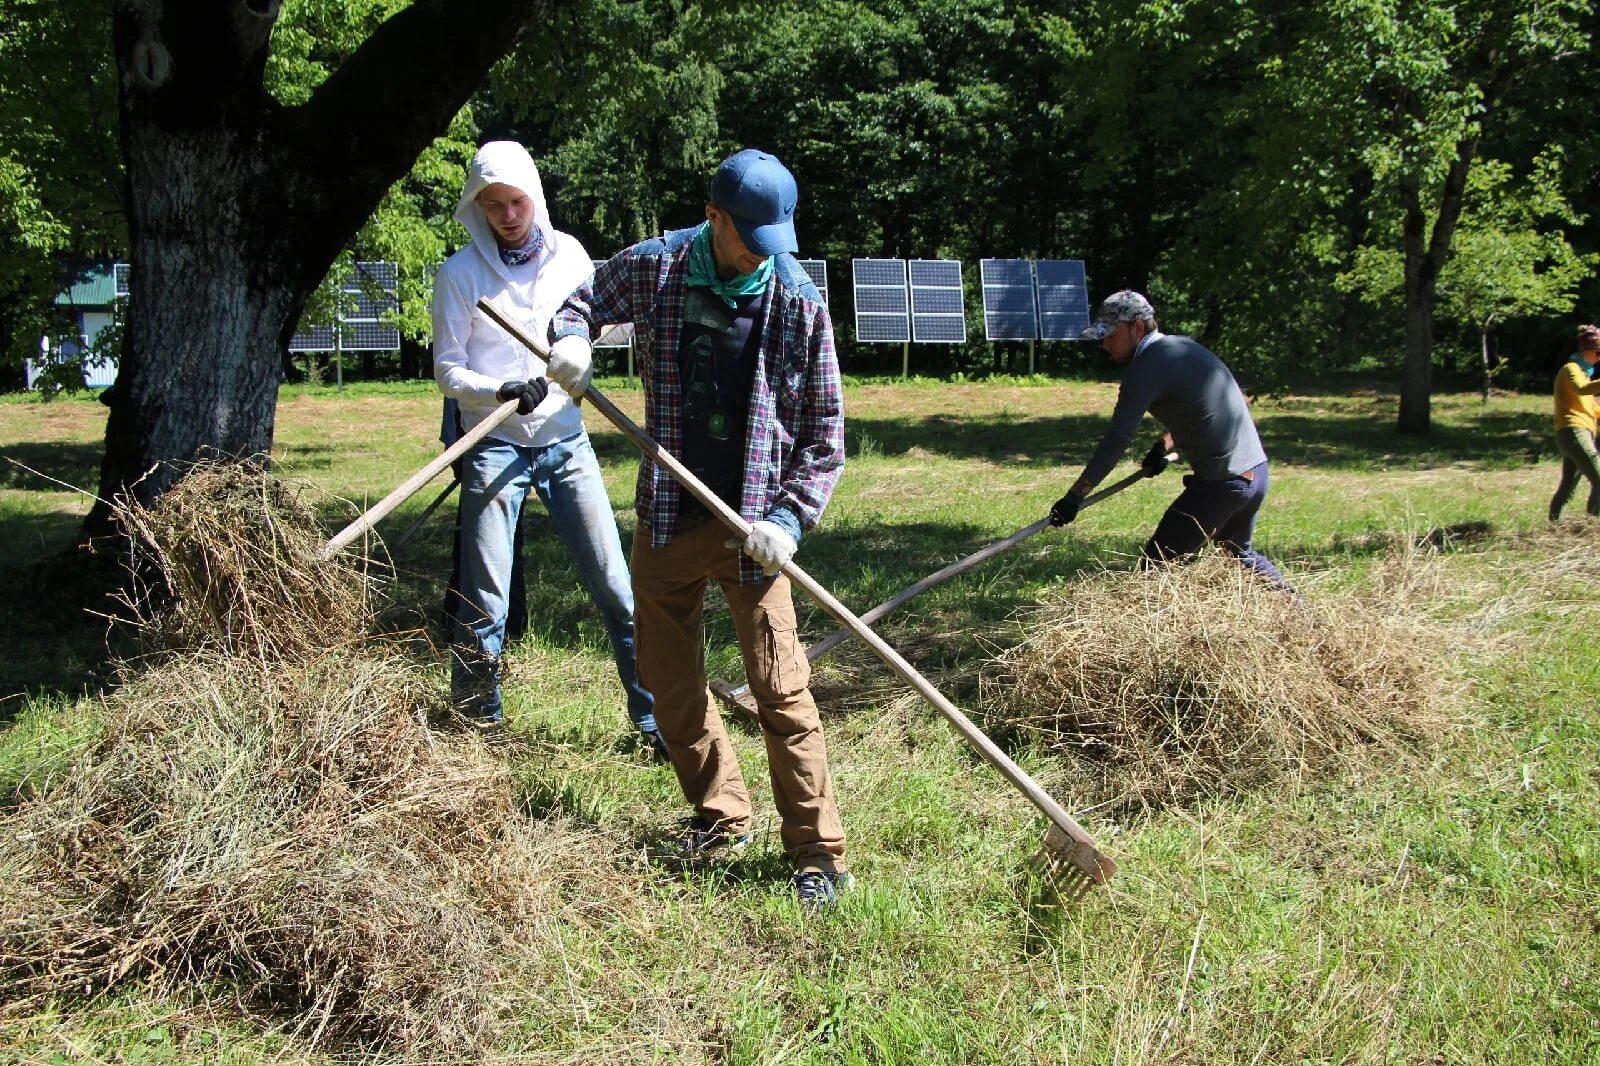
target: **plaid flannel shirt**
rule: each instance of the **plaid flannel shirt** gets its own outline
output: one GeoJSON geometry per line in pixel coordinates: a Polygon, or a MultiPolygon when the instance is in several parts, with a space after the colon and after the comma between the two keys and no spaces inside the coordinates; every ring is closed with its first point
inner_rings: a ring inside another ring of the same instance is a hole
{"type": "MultiPolygon", "coordinates": [[[[792,256],[780,254],[768,291],[760,350],[751,385],[740,514],[748,522],[773,520],[793,533],[812,529],[820,518],[844,465],[842,388],[829,315],[816,288],[792,256]]],[[[683,403],[678,361],[686,297],[689,244],[698,227],[691,227],[628,247],[597,269],[591,278],[570,295],[550,323],[549,339],[575,333],[594,339],[600,325],[633,322],[640,375],[646,392],[646,431],[670,454],[681,455],[683,440],[683,403]]],[[[669,544],[680,505],[680,488],[666,472],[642,461],[635,495],[635,511],[650,530],[652,547],[669,544]]],[[[750,558],[741,559],[741,583],[762,580],[761,570],[750,558]]]]}

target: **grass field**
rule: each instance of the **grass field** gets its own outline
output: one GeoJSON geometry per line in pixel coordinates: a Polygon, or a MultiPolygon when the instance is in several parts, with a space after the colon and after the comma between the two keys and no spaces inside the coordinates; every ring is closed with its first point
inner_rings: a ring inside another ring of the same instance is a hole
{"type": "MultiPolygon", "coordinates": [[[[756,730],[731,723],[760,815],[758,843],[723,873],[688,877],[652,864],[644,847],[684,813],[674,777],[633,750],[600,626],[547,522],[533,515],[527,545],[531,633],[513,648],[507,706],[519,744],[511,750],[528,817],[563,826],[580,886],[549,919],[560,958],[501,1048],[503,1062],[956,1063],[1600,1063],[1600,659],[1587,651],[1593,592],[1582,554],[1600,539],[1583,527],[1580,495],[1562,537],[1539,532],[1557,473],[1545,396],[1436,396],[1431,437],[1396,437],[1394,395],[1376,392],[1263,399],[1255,407],[1274,470],[1257,542],[1314,602],[1367,581],[1395,535],[1481,522],[1491,534],[1438,556],[1437,651],[1465,694],[1444,740],[1392,763],[1368,760],[1313,784],[1116,821],[1087,810],[1081,816],[1123,866],[1120,876],[1075,911],[1040,913],[1021,891],[1044,822],[940,720],[856,651],[816,671],[857,888],[833,915],[807,917],[791,899],[756,730]]],[[[846,390],[849,466],[820,529],[804,541],[797,561],[857,612],[1046,512],[1092,449],[1114,396],[1113,384],[1031,382],[856,384],[846,390]]],[[[89,401],[0,401],[0,452],[38,473],[0,461],[0,536],[8,546],[0,599],[10,623],[0,670],[0,800],[10,809],[92,736],[106,671],[100,624],[60,605],[71,565],[37,565],[69,545],[81,516],[97,478],[104,409],[89,401]]],[[[1097,566],[1124,568],[1177,488],[1176,472],[1133,488],[886,618],[879,630],[963,706],[974,707],[985,661],[1020,637],[1029,605],[1097,566]]],[[[271,1016],[245,1021],[224,1003],[131,989],[106,997],[0,1011],[0,1063],[335,1061],[307,1050],[271,1016]]],[[[277,470],[357,505],[377,498],[437,452],[438,398],[429,385],[285,392],[278,417],[277,470]]],[[[394,549],[393,629],[434,627],[453,503],[394,549]]],[[[624,438],[590,421],[626,541],[636,462],[624,438]]],[[[1017,759],[1072,808],[1072,776],[1049,754],[1022,745],[1017,759]]],[[[738,659],[725,612],[709,618],[711,672],[736,680],[738,659]]],[[[443,486],[428,487],[381,527],[392,540],[443,486]]],[[[834,628],[820,611],[801,603],[803,634],[812,641],[834,628]]],[[[442,656],[415,640],[410,646],[442,684],[442,656]]],[[[637,418],[642,397],[611,382],[608,390],[637,418]]],[[[329,498],[330,530],[353,512],[329,498]]]]}

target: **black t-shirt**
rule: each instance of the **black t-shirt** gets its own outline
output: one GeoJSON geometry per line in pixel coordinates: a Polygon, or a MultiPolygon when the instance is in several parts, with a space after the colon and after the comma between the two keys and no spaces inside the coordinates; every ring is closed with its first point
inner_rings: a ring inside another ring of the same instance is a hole
{"type": "MultiPolygon", "coordinates": [[[[735,512],[740,511],[749,402],[756,360],[759,356],[766,299],[765,292],[737,298],[734,308],[706,287],[692,286],[687,290],[683,331],[678,354],[678,367],[682,384],[684,429],[682,462],[735,512]]],[[[685,494],[681,510],[687,514],[704,512],[696,500],[685,494]]]]}

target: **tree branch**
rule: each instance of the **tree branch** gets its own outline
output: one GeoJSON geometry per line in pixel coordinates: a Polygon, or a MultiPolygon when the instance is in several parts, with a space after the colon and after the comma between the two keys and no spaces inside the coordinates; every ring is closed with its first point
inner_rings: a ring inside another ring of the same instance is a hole
{"type": "MultiPolygon", "coordinates": [[[[568,0],[419,0],[382,24],[303,105],[278,115],[277,144],[284,152],[292,181],[310,187],[337,184],[339,194],[290,197],[306,210],[295,223],[323,236],[316,244],[332,246],[334,254],[360,226],[385,190],[406,174],[423,150],[444,131],[495,63],[512,49],[521,33],[568,0]]],[[[326,257],[326,248],[305,248],[312,262],[326,257]]]]}

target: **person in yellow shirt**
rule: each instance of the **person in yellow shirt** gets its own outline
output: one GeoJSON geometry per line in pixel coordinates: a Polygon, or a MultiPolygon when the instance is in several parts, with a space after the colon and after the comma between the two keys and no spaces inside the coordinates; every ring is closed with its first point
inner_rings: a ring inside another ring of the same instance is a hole
{"type": "Polygon", "coordinates": [[[1591,517],[1600,517],[1600,455],[1596,452],[1597,408],[1592,396],[1600,393],[1600,380],[1590,380],[1590,371],[1600,359],[1600,326],[1589,324],[1579,327],[1577,334],[1577,353],[1562,366],[1555,379],[1554,407],[1557,450],[1562,458],[1561,478],[1549,507],[1549,520],[1554,523],[1573,494],[1580,474],[1588,479],[1591,486],[1586,509],[1591,517]]]}

